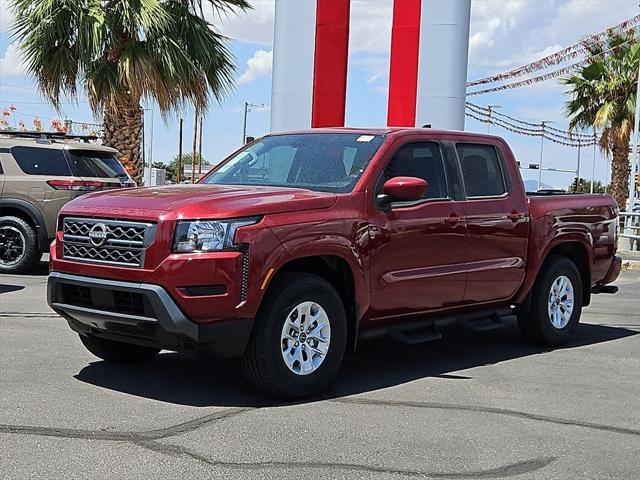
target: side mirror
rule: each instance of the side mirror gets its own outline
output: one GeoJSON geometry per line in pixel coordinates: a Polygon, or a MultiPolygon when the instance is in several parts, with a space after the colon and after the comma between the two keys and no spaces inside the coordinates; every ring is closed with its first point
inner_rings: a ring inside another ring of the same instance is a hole
{"type": "Polygon", "coordinates": [[[422,199],[427,188],[427,182],[423,179],[415,177],[410,177],[399,176],[390,179],[383,184],[383,193],[377,196],[377,200],[378,206],[384,210],[389,210],[391,202],[398,201],[414,201],[422,199]]]}

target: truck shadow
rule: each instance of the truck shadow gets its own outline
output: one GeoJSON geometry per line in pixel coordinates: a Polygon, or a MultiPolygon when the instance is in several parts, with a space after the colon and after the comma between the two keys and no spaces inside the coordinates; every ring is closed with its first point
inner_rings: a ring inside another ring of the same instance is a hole
{"type": "MultiPolygon", "coordinates": [[[[508,324],[500,330],[478,334],[455,327],[446,328],[443,340],[417,345],[403,345],[385,341],[373,341],[360,344],[357,352],[346,359],[340,372],[327,393],[319,397],[313,397],[300,403],[340,397],[382,389],[429,377],[462,381],[472,380],[467,373],[458,374],[454,372],[544,353],[550,350],[525,343],[514,324],[508,324]]],[[[286,405],[256,393],[243,379],[238,360],[210,360],[185,354],[163,353],[150,362],[133,366],[118,366],[99,361],[89,364],[74,377],[80,381],[119,392],[171,403],[199,407],[216,406],[239,407],[256,407],[286,405]]],[[[562,348],[569,349],[611,341],[635,335],[640,332],[623,328],[582,323],[577,330],[572,341],[562,348]]]]}

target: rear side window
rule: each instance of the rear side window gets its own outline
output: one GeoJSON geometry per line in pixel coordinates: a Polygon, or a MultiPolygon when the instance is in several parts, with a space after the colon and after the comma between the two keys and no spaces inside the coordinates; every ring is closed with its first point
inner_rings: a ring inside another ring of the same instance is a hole
{"type": "Polygon", "coordinates": [[[62,150],[60,149],[43,148],[21,147],[12,147],[11,152],[21,170],[26,174],[31,175],[66,176],[70,176],[71,172],[69,166],[62,150]]]}
{"type": "Polygon", "coordinates": [[[68,160],[75,175],[82,177],[112,178],[127,177],[125,169],[112,153],[104,152],[100,152],[89,150],[74,150],[67,151],[68,160]]]}
{"type": "Polygon", "coordinates": [[[448,198],[447,182],[441,153],[438,143],[414,143],[401,146],[395,153],[386,168],[385,173],[385,180],[400,176],[404,176],[415,177],[423,179],[427,182],[427,188],[423,198],[425,199],[448,198]]]}
{"type": "Polygon", "coordinates": [[[460,160],[465,186],[467,197],[486,197],[501,196],[507,192],[503,171],[495,148],[491,145],[469,144],[458,144],[456,148],[460,160]]]}

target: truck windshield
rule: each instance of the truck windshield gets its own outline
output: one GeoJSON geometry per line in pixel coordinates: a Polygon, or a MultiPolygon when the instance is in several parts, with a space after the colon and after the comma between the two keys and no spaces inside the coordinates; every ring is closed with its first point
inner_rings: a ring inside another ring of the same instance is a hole
{"type": "Polygon", "coordinates": [[[115,178],[128,179],[128,175],[122,165],[112,153],[92,150],[83,150],[73,149],[66,152],[71,168],[75,175],[82,177],[115,178]]]}
{"type": "Polygon", "coordinates": [[[303,188],[313,190],[343,193],[351,191],[384,140],[383,135],[367,135],[348,133],[329,134],[325,133],[277,135],[266,137],[248,146],[214,169],[200,183],[211,184],[275,186],[303,188]]]}

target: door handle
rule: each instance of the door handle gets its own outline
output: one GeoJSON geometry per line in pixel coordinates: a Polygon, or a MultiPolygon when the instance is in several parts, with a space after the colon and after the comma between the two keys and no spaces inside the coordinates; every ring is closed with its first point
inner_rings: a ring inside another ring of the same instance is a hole
{"type": "Polygon", "coordinates": [[[516,211],[514,211],[507,214],[507,218],[515,222],[516,221],[521,219],[525,216],[523,214],[516,211]]]}
{"type": "Polygon", "coordinates": [[[449,216],[445,218],[445,222],[452,226],[453,226],[457,225],[460,221],[461,219],[462,218],[455,214],[450,214],[449,216]]]}

